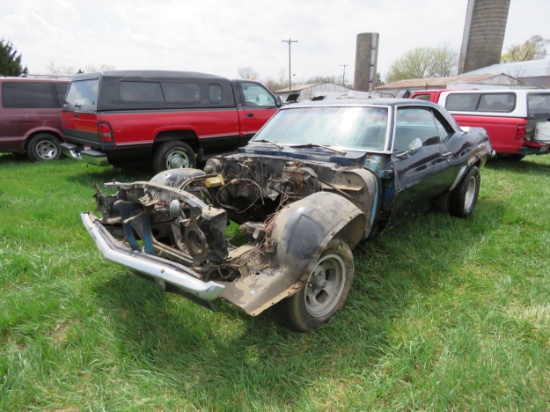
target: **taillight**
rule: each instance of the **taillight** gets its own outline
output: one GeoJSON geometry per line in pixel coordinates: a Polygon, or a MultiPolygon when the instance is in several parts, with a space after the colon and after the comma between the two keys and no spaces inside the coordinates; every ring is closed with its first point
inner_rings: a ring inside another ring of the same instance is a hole
{"type": "Polygon", "coordinates": [[[524,140],[526,136],[526,125],[519,125],[517,128],[516,136],[516,140],[524,140]]]}
{"type": "Polygon", "coordinates": [[[109,124],[107,123],[98,123],[98,130],[99,138],[100,142],[112,142],[113,140],[112,132],[109,124]]]}

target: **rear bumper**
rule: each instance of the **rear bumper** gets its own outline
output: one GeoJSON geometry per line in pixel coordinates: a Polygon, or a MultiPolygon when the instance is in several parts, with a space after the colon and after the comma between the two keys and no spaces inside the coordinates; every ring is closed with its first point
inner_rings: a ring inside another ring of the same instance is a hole
{"type": "Polygon", "coordinates": [[[188,267],[170,262],[156,256],[138,252],[126,247],[109,233],[91,212],[81,213],[81,220],[97,247],[106,259],[136,271],[150,278],[165,290],[165,283],[172,285],[186,293],[194,296],[204,301],[212,301],[219,297],[225,289],[224,285],[213,281],[205,282],[199,279],[198,274],[188,267]]]}
{"type": "Polygon", "coordinates": [[[539,145],[535,146],[523,146],[518,150],[518,154],[521,155],[536,155],[549,154],[550,152],[550,146],[548,145],[537,146],[539,145]]]}
{"type": "Polygon", "coordinates": [[[82,146],[78,146],[74,144],[70,143],[62,143],[61,148],[64,155],[68,157],[86,162],[86,163],[98,166],[107,166],[110,164],[106,154],[102,152],[92,149],[87,149],[82,146]]]}

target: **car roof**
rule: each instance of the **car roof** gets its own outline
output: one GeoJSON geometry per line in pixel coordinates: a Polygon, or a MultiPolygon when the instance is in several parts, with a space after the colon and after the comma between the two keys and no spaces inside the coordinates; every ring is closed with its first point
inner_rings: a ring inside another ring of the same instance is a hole
{"type": "Polygon", "coordinates": [[[282,107],[282,109],[288,109],[304,107],[319,107],[360,106],[388,106],[392,107],[401,106],[421,106],[441,108],[440,106],[428,101],[409,99],[384,98],[356,99],[350,98],[352,99],[328,99],[317,101],[310,101],[291,104],[282,107]]]}
{"type": "Polygon", "coordinates": [[[112,70],[110,71],[103,71],[78,74],[73,77],[73,80],[80,80],[95,79],[100,77],[111,78],[120,78],[137,80],[156,79],[203,79],[228,80],[223,77],[205,73],[182,71],[154,70],[112,70]]]}

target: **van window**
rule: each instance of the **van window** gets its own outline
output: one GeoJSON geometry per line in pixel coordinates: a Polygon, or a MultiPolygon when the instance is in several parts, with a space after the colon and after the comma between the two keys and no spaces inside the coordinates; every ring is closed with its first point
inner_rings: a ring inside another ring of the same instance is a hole
{"type": "Polygon", "coordinates": [[[514,93],[496,93],[494,94],[482,94],[477,110],[477,111],[492,112],[508,112],[513,110],[515,106],[516,101],[516,97],[514,93]]]}
{"type": "Polygon", "coordinates": [[[171,102],[184,102],[188,103],[199,102],[201,101],[200,85],[193,83],[167,82],[162,82],[162,90],[164,94],[165,100],[171,102]]]}
{"type": "Polygon", "coordinates": [[[94,110],[97,108],[98,91],[99,79],[90,79],[88,80],[81,80],[72,82],[66,97],[66,103],[64,107],[69,109],[94,110]]]}
{"type": "Polygon", "coordinates": [[[528,115],[541,114],[550,114],[550,94],[546,94],[530,93],[528,96],[528,115]]]}
{"type": "Polygon", "coordinates": [[[131,102],[162,102],[164,99],[160,83],[152,82],[120,82],[120,97],[122,101],[131,102]]]}
{"type": "Polygon", "coordinates": [[[52,108],[59,107],[54,100],[50,84],[45,82],[2,82],[2,103],[4,108],[52,108]]]}

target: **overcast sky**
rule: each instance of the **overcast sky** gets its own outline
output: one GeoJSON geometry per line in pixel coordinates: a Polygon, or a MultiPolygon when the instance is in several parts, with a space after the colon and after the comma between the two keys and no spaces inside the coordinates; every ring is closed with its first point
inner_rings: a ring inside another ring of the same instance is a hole
{"type": "MultiPolygon", "coordinates": [[[[378,70],[384,78],[392,62],[411,49],[417,47],[447,45],[460,49],[468,0],[165,0],[148,1],[136,0],[0,0],[0,37],[13,43],[31,73],[46,73],[51,61],[57,67],[70,67],[84,69],[88,66],[110,65],[118,69],[162,69],[206,72],[232,78],[238,77],[238,67],[249,66],[259,72],[260,80],[277,79],[281,70],[288,74],[288,44],[281,41],[286,39],[299,40],[292,44],[292,72],[296,80],[306,80],[314,76],[342,76],[346,64],[346,80],[351,81],[354,73],[356,39],[358,33],[375,32],[380,34],[378,70]]],[[[546,0],[512,0],[503,47],[520,43],[536,33],[550,39],[550,11],[546,0]]]]}

